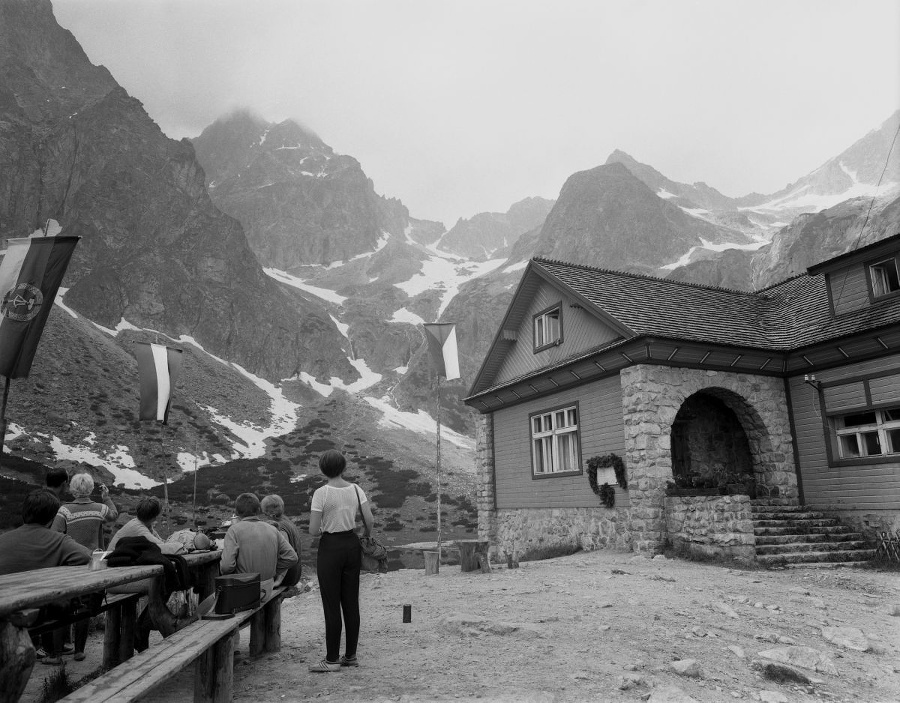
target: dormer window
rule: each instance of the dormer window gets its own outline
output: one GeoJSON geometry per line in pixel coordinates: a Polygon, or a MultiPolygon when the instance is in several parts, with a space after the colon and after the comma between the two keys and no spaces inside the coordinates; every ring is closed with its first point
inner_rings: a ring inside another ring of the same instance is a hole
{"type": "Polygon", "coordinates": [[[538,352],[551,346],[558,345],[562,340],[561,304],[557,304],[535,315],[533,319],[534,335],[534,351],[538,352]]]}
{"type": "Polygon", "coordinates": [[[869,270],[873,297],[877,298],[891,294],[900,291],[900,275],[898,275],[897,258],[890,258],[870,265],[869,270]]]}

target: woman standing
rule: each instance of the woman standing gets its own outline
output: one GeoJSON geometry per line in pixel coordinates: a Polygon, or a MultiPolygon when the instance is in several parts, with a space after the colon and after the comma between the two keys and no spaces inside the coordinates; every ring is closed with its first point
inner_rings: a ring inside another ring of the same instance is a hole
{"type": "Polygon", "coordinates": [[[339,672],[342,666],[359,666],[356,654],[360,628],[359,597],[359,581],[361,565],[361,548],[355,530],[357,510],[361,509],[364,520],[371,530],[373,523],[371,507],[363,491],[355,484],[346,481],[343,476],[347,461],[337,450],[328,450],[319,457],[319,468],[328,479],[327,483],[316,490],[312,499],[309,532],[313,537],[321,535],[317,557],[317,572],[326,626],[326,658],[309,667],[311,672],[339,672]],[[346,631],[344,656],[339,657],[342,626],[342,615],[346,631]]]}
{"type": "MultiPolygon", "coordinates": [[[[51,526],[58,532],[66,533],[77,542],[91,550],[96,550],[101,544],[103,527],[106,522],[114,522],[118,516],[117,508],[110,498],[108,489],[104,484],[100,485],[101,503],[93,502],[90,496],[96,486],[93,479],[88,473],[79,473],[71,478],[68,485],[74,500],[61,506],[51,526]]],[[[84,652],[89,628],[89,620],[83,619],[74,623],[74,660],[81,661],[86,657],[84,652]]]]}

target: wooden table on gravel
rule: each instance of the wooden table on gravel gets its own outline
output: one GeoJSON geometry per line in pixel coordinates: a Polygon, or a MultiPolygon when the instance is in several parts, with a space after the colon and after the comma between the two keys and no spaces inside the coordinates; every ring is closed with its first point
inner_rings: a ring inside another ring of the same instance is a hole
{"type": "MultiPolygon", "coordinates": [[[[24,690],[36,660],[36,653],[28,629],[35,621],[39,607],[150,578],[152,579],[149,604],[154,622],[165,635],[173,634],[180,624],[161,599],[163,566],[157,565],[110,568],[94,571],[86,565],[47,568],[0,576],[0,703],[18,700],[24,690]]],[[[104,645],[104,663],[110,667],[132,655],[130,636],[134,633],[134,600],[128,600],[132,608],[131,615],[117,616],[122,622],[115,622],[107,630],[104,645]]],[[[212,593],[220,555],[219,551],[185,555],[194,579],[195,589],[202,598],[212,593]]]]}

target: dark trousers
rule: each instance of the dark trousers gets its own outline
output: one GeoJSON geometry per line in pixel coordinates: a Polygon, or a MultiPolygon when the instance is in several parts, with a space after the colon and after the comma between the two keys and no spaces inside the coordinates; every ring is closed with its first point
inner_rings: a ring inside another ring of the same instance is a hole
{"type": "Polygon", "coordinates": [[[337,533],[324,533],[320,540],[317,557],[317,573],[323,606],[326,629],[326,660],[337,662],[339,658],[343,613],[343,622],[346,628],[345,656],[352,657],[356,655],[360,626],[359,598],[359,581],[361,565],[361,551],[358,538],[353,531],[337,533]]]}

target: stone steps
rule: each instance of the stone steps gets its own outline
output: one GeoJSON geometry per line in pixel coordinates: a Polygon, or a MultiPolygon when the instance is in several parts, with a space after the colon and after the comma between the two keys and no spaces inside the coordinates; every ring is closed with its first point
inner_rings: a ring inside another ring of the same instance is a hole
{"type": "Polygon", "coordinates": [[[795,527],[799,528],[806,527],[832,527],[841,524],[834,518],[821,518],[803,518],[761,519],[753,518],[754,527],[773,527],[795,527]]]}
{"type": "Polygon", "coordinates": [[[772,527],[754,527],[754,533],[757,537],[776,536],[807,535],[843,535],[852,534],[850,527],[838,524],[833,526],[796,526],[790,527],[786,526],[772,527]]]}
{"type": "Polygon", "coordinates": [[[863,540],[848,540],[839,542],[802,542],[796,541],[782,544],[756,545],[756,556],[765,555],[792,554],[796,555],[808,552],[836,552],[865,550],[868,544],[863,540]]]}
{"type": "Polygon", "coordinates": [[[805,566],[820,563],[826,563],[830,564],[854,562],[865,562],[871,560],[875,553],[875,549],[859,549],[861,550],[830,551],[770,554],[757,554],[756,559],[758,563],[768,566],[805,566]]]}
{"type": "Polygon", "coordinates": [[[859,533],[822,512],[791,503],[785,499],[761,499],[753,502],[751,507],[756,544],[755,549],[757,562],[767,566],[793,568],[804,566],[819,568],[834,568],[861,564],[872,558],[875,552],[859,533]]]}
{"type": "Polygon", "coordinates": [[[847,532],[829,533],[780,534],[774,535],[755,535],[755,541],[757,546],[790,544],[798,542],[798,537],[802,537],[802,541],[806,543],[841,543],[857,541],[864,541],[864,538],[858,533],[849,532],[849,528],[844,528],[847,532]]]}

